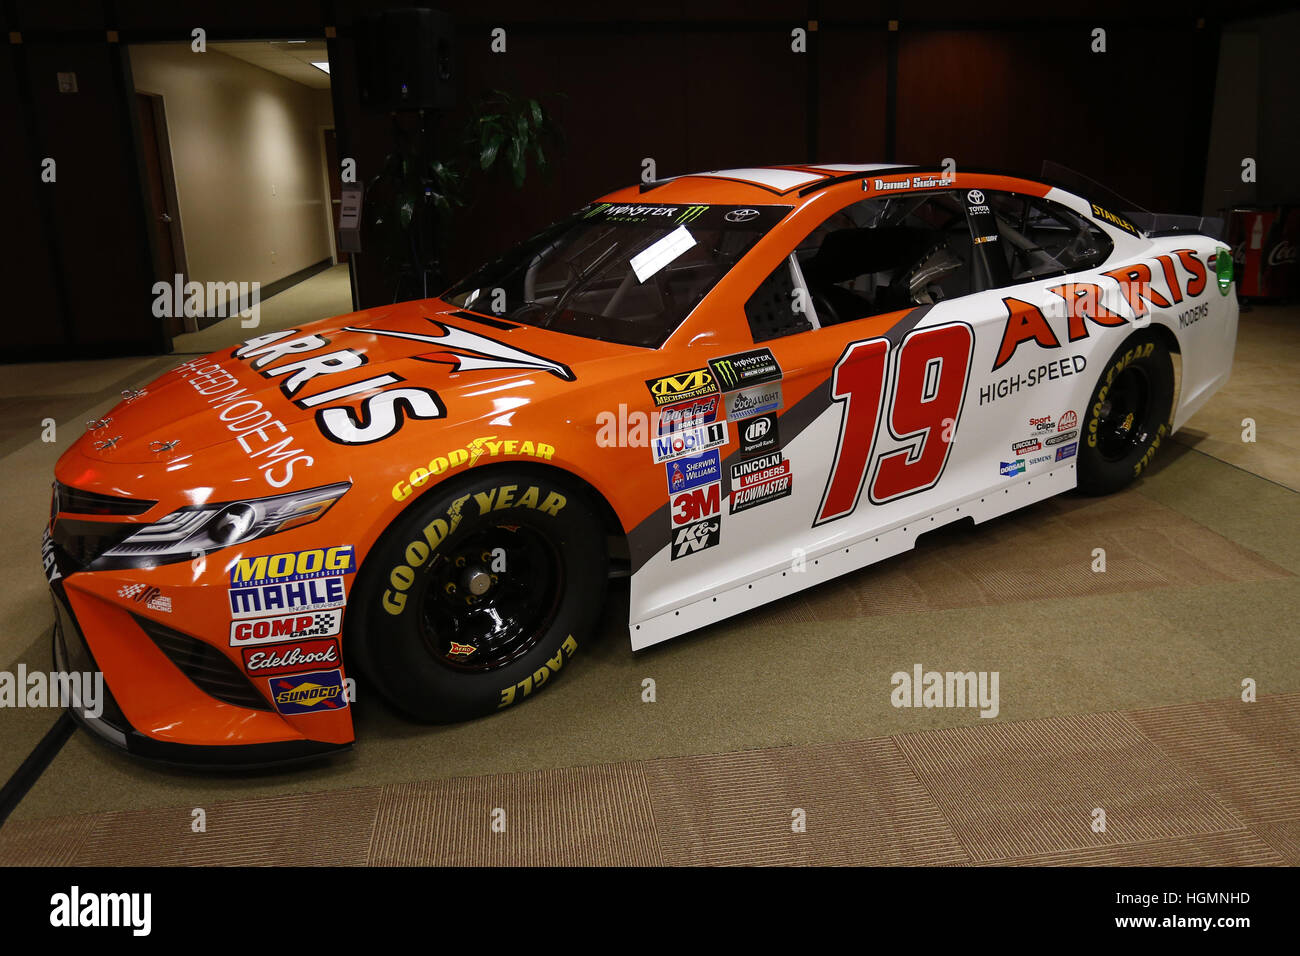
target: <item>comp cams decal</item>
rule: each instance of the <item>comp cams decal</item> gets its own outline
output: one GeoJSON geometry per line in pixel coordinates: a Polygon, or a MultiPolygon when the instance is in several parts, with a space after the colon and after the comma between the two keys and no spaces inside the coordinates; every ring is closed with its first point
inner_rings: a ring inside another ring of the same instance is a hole
{"type": "Polygon", "coordinates": [[[556,517],[567,504],[567,497],[555,491],[545,491],[536,485],[526,486],[509,483],[455,499],[443,515],[435,518],[422,529],[421,536],[408,542],[403,551],[405,561],[392,567],[388,576],[388,586],[382,594],[381,603],[387,614],[401,616],[408,606],[408,593],[416,581],[416,570],[428,563],[448,536],[455,532],[462,520],[463,508],[474,507],[479,515],[527,507],[556,517]]]}

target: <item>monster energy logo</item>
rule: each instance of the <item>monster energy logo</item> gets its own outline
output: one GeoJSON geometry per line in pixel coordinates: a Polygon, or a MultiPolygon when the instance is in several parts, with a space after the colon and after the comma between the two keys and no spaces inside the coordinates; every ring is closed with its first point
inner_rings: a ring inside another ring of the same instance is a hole
{"type": "Polygon", "coordinates": [[[602,211],[609,208],[611,204],[607,203],[601,203],[592,208],[590,211],[585,214],[584,219],[594,217],[602,211]]]}
{"type": "Polygon", "coordinates": [[[740,380],[734,369],[733,363],[729,360],[724,360],[711,363],[712,368],[722,381],[723,386],[728,389],[738,385],[740,380]]]}
{"type": "Polygon", "coordinates": [[[676,220],[676,223],[681,224],[692,222],[699,218],[710,206],[704,205],[692,205],[687,207],[681,213],[676,220]]]}

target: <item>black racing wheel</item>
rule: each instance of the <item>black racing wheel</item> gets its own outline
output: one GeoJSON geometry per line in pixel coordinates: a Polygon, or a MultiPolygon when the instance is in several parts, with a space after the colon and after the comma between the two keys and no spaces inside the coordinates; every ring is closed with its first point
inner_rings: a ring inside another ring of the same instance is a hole
{"type": "Polygon", "coordinates": [[[1086,494],[1097,495],[1112,493],[1125,487],[1147,467],[1171,429],[1174,395],[1174,369],[1168,349],[1153,331],[1147,329],[1138,332],[1125,341],[1110,359],[1100,377],[1084,412],[1078,457],[1078,489],[1086,494]]]}
{"type": "Polygon", "coordinates": [[[350,600],[347,616],[348,642],[359,646],[354,656],[379,689],[398,708],[421,721],[450,722],[487,714],[531,696],[569,667],[571,658],[595,633],[605,592],[607,565],[605,531],[583,494],[563,481],[540,472],[495,470],[473,479],[449,482],[420,497],[394,524],[367,557],[350,600]]]}

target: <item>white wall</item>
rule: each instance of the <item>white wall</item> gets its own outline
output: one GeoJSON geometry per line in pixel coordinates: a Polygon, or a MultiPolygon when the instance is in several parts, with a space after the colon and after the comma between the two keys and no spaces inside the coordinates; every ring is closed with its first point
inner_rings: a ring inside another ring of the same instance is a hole
{"type": "Polygon", "coordinates": [[[260,282],[264,286],[331,256],[327,214],[328,198],[321,175],[320,121],[329,103],[329,91],[315,90],[218,52],[193,53],[188,44],[149,44],[130,47],[131,66],[137,91],[163,95],[189,274],[187,278],[201,282],[260,282]]]}

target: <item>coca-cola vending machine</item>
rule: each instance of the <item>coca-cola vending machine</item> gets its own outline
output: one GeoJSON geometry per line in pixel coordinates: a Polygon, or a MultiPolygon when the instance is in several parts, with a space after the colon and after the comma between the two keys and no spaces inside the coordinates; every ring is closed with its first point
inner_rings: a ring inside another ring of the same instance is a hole
{"type": "Polygon", "coordinates": [[[1229,211],[1228,242],[1232,248],[1239,297],[1268,303],[1294,298],[1300,286],[1297,280],[1297,247],[1300,243],[1300,205],[1282,205],[1269,207],[1239,207],[1229,211]]]}

